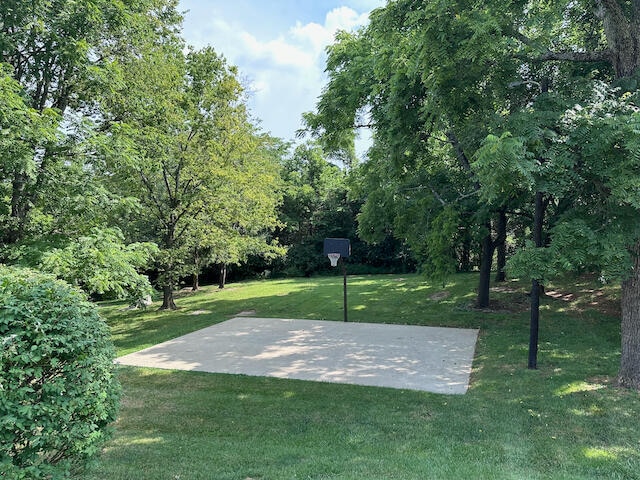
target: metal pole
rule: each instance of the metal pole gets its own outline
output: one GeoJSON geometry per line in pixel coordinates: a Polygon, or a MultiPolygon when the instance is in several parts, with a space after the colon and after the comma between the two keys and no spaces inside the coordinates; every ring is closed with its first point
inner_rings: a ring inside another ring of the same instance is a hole
{"type": "Polygon", "coordinates": [[[528,369],[537,369],[537,365],[539,318],[540,294],[540,284],[538,280],[534,279],[532,281],[531,296],[530,300],[531,304],[530,309],[530,337],[529,346],[528,369]]]}
{"type": "Polygon", "coordinates": [[[341,259],[342,266],[343,272],[343,304],[344,318],[344,322],[348,322],[347,309],[347,278],[346,267],[343,259],[341,259]]]}

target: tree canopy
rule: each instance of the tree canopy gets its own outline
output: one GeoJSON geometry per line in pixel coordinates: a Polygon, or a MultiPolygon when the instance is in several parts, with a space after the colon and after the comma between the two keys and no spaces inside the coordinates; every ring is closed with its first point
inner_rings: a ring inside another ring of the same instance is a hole
{"type": "MultiPolygon", "coordinates": [[[[136,0],[128,2],[59,1],[5,2],[0,7],[0,60],[6,64],[1,70],[0,93],[2,131],[0,181],[3,202],[0,211],[3,260],[45,267],[95,293],[127,295],[135,281],[131,274],[91,279],[80,272],[100,272],[106,264],[115,271],[160,270],[159,284],[166,290],[165,307],[174,308],[171,292],[180,278],[194,268],[193,248],[215,249],[201,259],[239,263],[251,253],[278,252],[266,235],[278,224],[276,210],[280,197],[278,162],[270,152],[271,139],[255,126],[246,108],[246,98],[236,69],[210,46],[200,50],[186,49],[180,33],[182,19],[175,0],[136,0]],[[120,251],[125,265],[99,261],[92,250],[120,251]],[[138,242],[153,242],[161,248],[152,256],[123,255],[136,250],[138,242]]],[[[196,271],[207,265],[200,260],[196,271]]],[[[142,293],[148,286],[133,289],[142,293]]]]}
{"type": "Polygon", "coordinates": [[[306,116],[311,130],[334,148],[341,148],[340,140],[364,125],[373,129],[374,144],[361,174],[366,193],[359,219],[360,234],[372,241],[386,229],[408,242],[427,270],[445,274],[467,262],[459,255],[469,244],[481,272],[477,306],[488,306],[488,275],[496,247],[503,258],[507,221],[519,251],[510,261],[511,273],[531,277],[534,287],[562,271],[590,271],[623,282],[623,343],[620,382],[637,388],[640,383],[638,319],[630,305],[640,305],[640,294],[634,290],[638,247],[637,212],[637,82],[640,5],[616,0],[543,2],[397,0],[372,13],[370,25],[355,34],[340,34],[328,54],[329,81],[314,113],[306,116]]]}

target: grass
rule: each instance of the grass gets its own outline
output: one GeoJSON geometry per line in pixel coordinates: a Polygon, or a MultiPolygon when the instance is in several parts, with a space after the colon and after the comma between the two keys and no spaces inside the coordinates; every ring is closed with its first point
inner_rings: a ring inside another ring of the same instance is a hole
{"type": "MultiPolygon", "coordinates": [[[[640,395],[613,386],[619,359],[619,323],[616,310],[617,289],[602,289],[588,281],[550,285],[542,307],[538,371],[527,370],[528,319],[525,286],[514,281],[493,289],[494,310],[479,312],[472,308],[476,275],[457,275],[445,286],[426,283],[418,276],[349,277],[350,321],[394,323],[481,328],[470,389],[466,395],[454,396],[392,389],[230,375],[167,371],[123,367],[120,372],[125,394],[114,437],[97,460],[80,478],[84,480],[320,479],[640,479],[640,395]]],[[[122,305],[106,304],[102,308],[111,325],[119,355],[228,319],[242,311],[255,310],[256,316],[342,320],[342,277],[320,278],[237,283],[222,291],[212,288],[178,297],[179,312],[122,311],[122,305]]]]}

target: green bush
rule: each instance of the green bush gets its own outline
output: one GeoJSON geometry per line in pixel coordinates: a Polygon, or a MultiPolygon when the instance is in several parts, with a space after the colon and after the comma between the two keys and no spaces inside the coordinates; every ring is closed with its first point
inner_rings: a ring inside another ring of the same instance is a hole
{"type": "Polygon", "coordinates": [[[109,337],[108,327],[98,314],[95,306],[85,300],[84,294],[67,284],[52,277],[29,270],[0,266],[0,471],[0,477],[11,479],[65,479],[71,470],[79,467],[98,450],[108,435],[108,424],[115,420],[120,391],[113,362],[115,353],[109,337]]]}

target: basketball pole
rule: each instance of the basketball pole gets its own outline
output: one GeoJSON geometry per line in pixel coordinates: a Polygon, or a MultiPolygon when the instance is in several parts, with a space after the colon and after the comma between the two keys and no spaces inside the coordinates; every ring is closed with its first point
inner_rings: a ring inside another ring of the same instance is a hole
{"type": "Polygon", "coordinates": [[[343,258],[339,258],[342,265],[343,275],[343,306],[344,318],[344,322],[348,322],[347,307],[347,277],[346,266],[343,258]]]}

